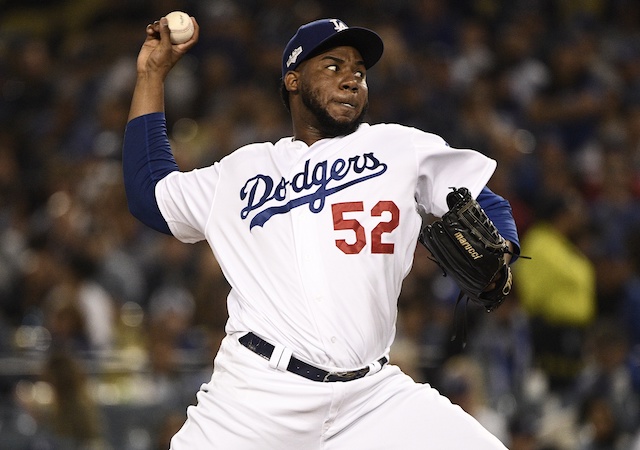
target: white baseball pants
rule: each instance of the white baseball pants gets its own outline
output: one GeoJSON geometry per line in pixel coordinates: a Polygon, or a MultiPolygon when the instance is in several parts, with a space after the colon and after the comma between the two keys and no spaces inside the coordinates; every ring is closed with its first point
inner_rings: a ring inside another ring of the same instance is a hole
{"type": "Polygon", "coordinates": [[[416,383],[396,366],[388,365],[378,372],[360,379],[346,382],[314,382],[292,373],[269,368],[269,362],[243,346],[237,340],[237,336],[226,336],[214,363],[214,371],[210,382],[203,385],[197,395],[197,406],[188,407],[186,422],[171,441],[171,450],[340,450],[347,449],[370,450],[402,450],[423,449],[446,450],[480,450],[507,449],[501,442],[487,431],[472,417],[428,385],[416,383]]]}

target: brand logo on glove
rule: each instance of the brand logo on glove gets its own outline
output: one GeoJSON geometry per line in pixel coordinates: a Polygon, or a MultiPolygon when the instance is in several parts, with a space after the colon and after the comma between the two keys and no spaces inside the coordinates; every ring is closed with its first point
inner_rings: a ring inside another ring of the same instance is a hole
{"type": "Polygon", "coordinates": [[[476,260],[482,258],[483,256],[478,253],[470,243],[469,243],[461,232],[457,232],[453,234],[455,235],[454,236],[461,245],[474,260],[476,260]]]}

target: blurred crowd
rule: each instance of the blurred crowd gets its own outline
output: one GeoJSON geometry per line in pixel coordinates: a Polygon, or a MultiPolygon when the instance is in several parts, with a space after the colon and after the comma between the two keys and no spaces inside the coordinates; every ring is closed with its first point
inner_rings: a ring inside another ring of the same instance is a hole
{"type": "Polygon", "coordinates": [[[518,224],[524,258],[514,264],[515,292],[491,315],[464,301],[456,306],[456,289],[420,246],[400,299],[398,333],[390,358],[418,380],[432,384],[500,437],[511,450],[640,450],[640,109],[640,2],[633,0],[321,0],[0,0],[0,435],[14,449],[143,449],[168,448],[168,437],[180,426],[200,384],[208,380],[226,319],[227,282],[206,244],[186,245],[142,226],[128,213],[121,174],[121,147],[135,75],[135,62],[147,24],[176,9],[195,16],[201,28],[200,41],[170,74],[166,86],[167,127],[178,164],[184,170],[211,164],[242,145],[291,135],[290,120],[278,94],[282,48],[299,25],[321,17],[339,17],[348,23],[378,30],[385,42],[385,55],[368,76],[371,122],[398,122],[442,135],[452,147],[475,149],[499,161],[489,186],[510,201],[518,224]]]}

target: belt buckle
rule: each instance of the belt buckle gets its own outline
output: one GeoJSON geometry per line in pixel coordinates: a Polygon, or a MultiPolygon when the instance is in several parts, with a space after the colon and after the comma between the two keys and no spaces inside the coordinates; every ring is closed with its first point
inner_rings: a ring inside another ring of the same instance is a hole
{"type": "Polygon", "coordinates": [[[323,382],[344,381],[349,381],[363,377],[369,371],[369,367],[355,371],[335,372],[329,372],[324,376],[323,382]]]}

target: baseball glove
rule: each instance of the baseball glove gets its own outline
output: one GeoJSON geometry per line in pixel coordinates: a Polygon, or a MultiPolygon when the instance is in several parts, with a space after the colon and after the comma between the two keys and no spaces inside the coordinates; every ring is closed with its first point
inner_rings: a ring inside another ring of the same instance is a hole
{"type": "Polygon", "coordinates": [[[458,300],[466,295],[468,299],[480,305],[488,312],[495,310],[509,293],[512,286],[512,276],[510,268],[505,259],[505,253],[511,253],[505,240],[466,187],[455,189],[447,195],[448,211],[439,219],[423,228],[418,239],[431,253],[435,262],[439,265],[443,272],[453,278],[461,291],[458,300]]]}

